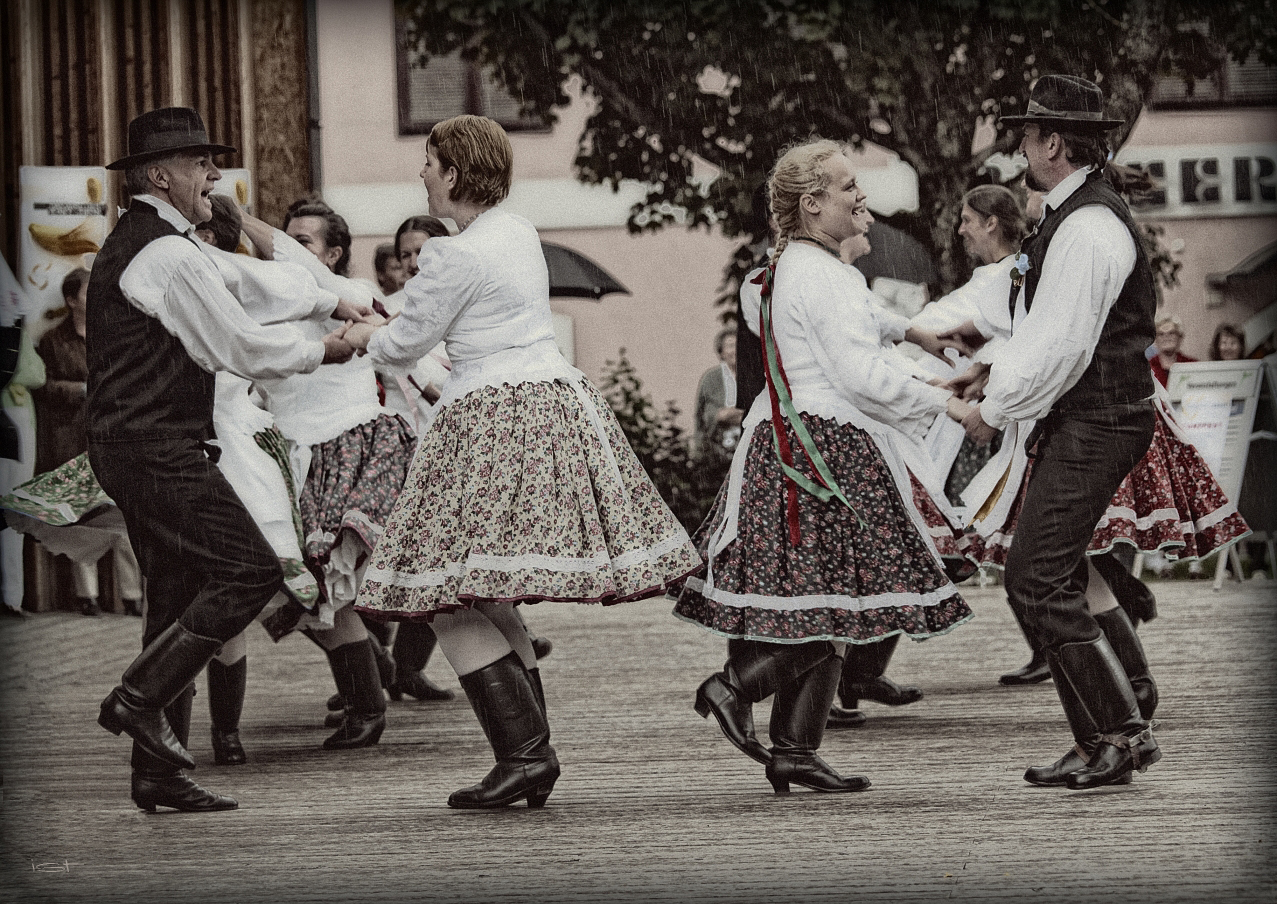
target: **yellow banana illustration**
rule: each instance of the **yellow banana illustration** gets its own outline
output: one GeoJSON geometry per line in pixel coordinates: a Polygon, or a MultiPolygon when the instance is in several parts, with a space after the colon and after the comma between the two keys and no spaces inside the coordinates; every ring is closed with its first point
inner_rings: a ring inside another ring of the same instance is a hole
{"type": "Polygon", "coordinates": [[[41,247],[54,254],[68,256],[98,252],[101,248],[91,236],[93,225],[90,220],[86,220],[70,230],[42,223],[31,223],[28,228],[34,240],[41,247]]]}

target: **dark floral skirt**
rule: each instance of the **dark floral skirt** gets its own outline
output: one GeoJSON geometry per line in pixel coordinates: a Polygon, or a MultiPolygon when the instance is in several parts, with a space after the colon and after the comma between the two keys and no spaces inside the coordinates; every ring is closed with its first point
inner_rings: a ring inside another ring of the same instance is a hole
{"type": "MultiPolygon", "coordinates": [[[[711,559],[705,572],[685,580],[673,614],[724,636],[782,642],[822,639],[871,642],[896,633],[919,639],[945,633],[973,616],[921,533],[910,503],[903,498],[877,445],[863,429],[803,413],[802,420],[855,512],[836,499],[824,502],[800,490],[797,497],[800,542],[790,543],[785,483],[767,422],[754,430],[745,456],[736,538],[711,559]]],[[[728,492],[726,485],[693,541],[708,561],[710,543],[727,516],[728,492]]],[[[932,534],[947,533],[956,545],[962,534],[932,523],[932,534]]],[[[933,503],[924,514],[929,523],[944,520],[933,503]]],[[[913,480],[913,497],[927,493],[913,480]]],[[[790,442],[797,450],[797,440],[790,429],[790,442]]]]}
{"type": "Polygon", "coordinates": [[[314,448],[310,469],[298,501],[305,541],[303,549],[307,562],[323,567],[347,531],[353,534],[368,552],[374,547],[401,491],[416,447],[416,437],[399,416],[383,414],[314,448]]]}
{"type": "MultiPolygon", "coordinates": [[[[1092,554],[1107,552],[1121,542],[1141,552],[1161,551],[1168,559],[1197,559],[1225,547],[1249,534],[1251,529],[1225,495],[1204,459],[1193,445],[1181,441],[1168,426],[1159,411],[1149,451],[1121,483],[1093,535],[1087,551],[1092,554]]],[[[1013,539],[1033,464],[1030,459],[1017,497],[1010,510],[1005,524],[988,538],[979,554],[982,564],[1003,568],[1013,539]]]]}

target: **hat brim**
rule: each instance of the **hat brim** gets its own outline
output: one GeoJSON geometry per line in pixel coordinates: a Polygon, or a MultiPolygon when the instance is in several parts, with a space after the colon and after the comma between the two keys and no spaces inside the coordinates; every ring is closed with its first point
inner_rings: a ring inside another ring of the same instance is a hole
{"type": "Polygon", "coordinates": [[[199,150],[206,151],[212,155],[235,153],[237,148],[216,144],[195,144],[186,146],[181,146],[127,156],[107,165],[107,170],[122,170],[149,161],[164,158],[180,152],[199,150]]]}
{"type": "Polygon", "coordinates": [[[1005,126],[1015,128],[1027,124],[1041,124],[1055,126],[1065,126],[1077,131],[1107,131],[1124,125],[1125,120],[1108,120],[1076,119],[1065,117],[1051,117],[1039,115],[1000,116],[1000,123],[1005,126]]]}

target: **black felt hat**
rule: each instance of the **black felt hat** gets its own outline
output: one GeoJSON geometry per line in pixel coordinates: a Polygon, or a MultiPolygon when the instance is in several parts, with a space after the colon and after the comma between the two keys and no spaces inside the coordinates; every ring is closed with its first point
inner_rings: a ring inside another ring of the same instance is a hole
{"type": "Polygon", "coordinates": [[[1105,119],[1103,95],[1098,85],[1079,77],[1067,75],[1048,75],[1040,77],[1032,89],[1024,115],[1001,117],[1001,123],[1015,128],[1032,122],[1052,126],[1067,126],[1080,131],[1107,131],[1123,124],[1123,120],[1105,119]]]}
{"type": "Polygon", "coordinates": [[[194,109],[183,107],[172,107],[154,110],[140,115],[129,123],[127,141],[128,155],[106,166],[112,170],[120,170],[153,159],[184,150],[206,150],[211,154],[234,153],[235,148],[211,142],[201,117],[194,109]]]}

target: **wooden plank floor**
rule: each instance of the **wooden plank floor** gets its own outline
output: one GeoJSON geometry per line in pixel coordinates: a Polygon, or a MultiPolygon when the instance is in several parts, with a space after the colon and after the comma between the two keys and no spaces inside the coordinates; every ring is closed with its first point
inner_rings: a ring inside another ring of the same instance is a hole
{"type": "MultiPolygon", "coordinates": [[[[1159,739],[1166,757],[1130,786],[1078,793],[1029,787],[1020,778],[1025,765],[1052,761],[1071,743],[1052,685],[999,688],[997,675],[1024,662],[1027,652],[997,587],[966,588],[977,618],[945,638],[900,646],[890,674],[925,689],[924,701],[898,710],[866,704],[872,722],[864,729],[828,734],[821,752],[837,769],[869,775],[874,788],[861,794],[774,796],[757,765],[736,752],[691,706],[694,687],[723,660],[723,642],[670,616],[670,602],[658,600],[605,609],[547,605],[528,608],[528,619],[556,645],[542,665],[562,778],[544,811],[456,812],[445,807],[447,793],[483,775],[491,755],[464,698],[444,704],[392,703],[386,735],[374,749],[330,754],[319,749],[330,674],[316,647],[300,637],[273,646],[262,631],[250,633],[250,680],[242,733],[251,763],[241,767],[212,766],[202,679],[191,746],[200,783],[240,798],[239,811],[204,815],[140,812],[128,800],[128,744],[95,726],[96,707],[138,648],[140,620],[53,613],[0,623],[1,901],[202,902],[406,901],[509,902],[818,902],[1277,901],[1274,877],[1274,745],[1277,624],[1273,583],[1228,584],[1215,594],[1206,582],[1156,582],[1162,616],[1141,630],[1162,694],[1159,739]]],[[[428,673],[460,691],[445,661],[437,655],[428,673]]]]}

